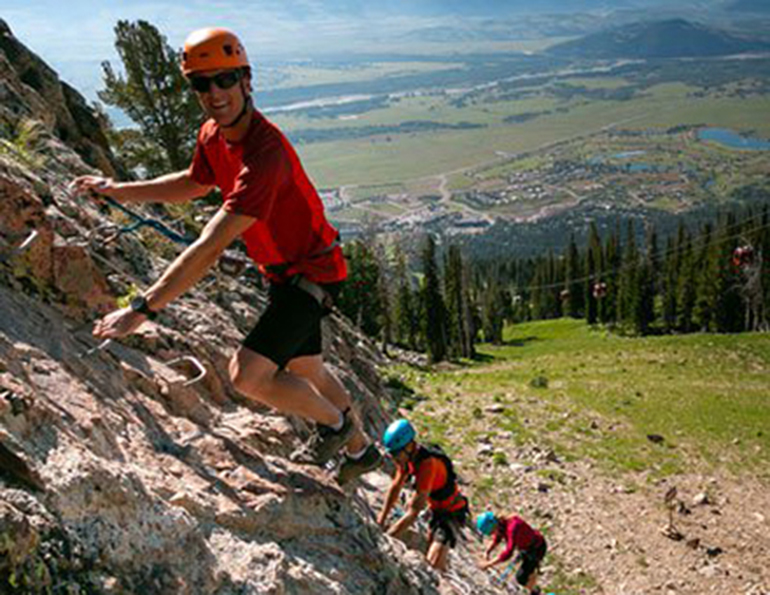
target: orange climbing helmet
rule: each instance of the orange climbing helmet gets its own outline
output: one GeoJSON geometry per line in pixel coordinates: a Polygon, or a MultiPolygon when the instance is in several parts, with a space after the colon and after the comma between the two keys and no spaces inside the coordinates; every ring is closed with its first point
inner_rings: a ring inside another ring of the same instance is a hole
{"type": "Polygon", "coordinates": [[[196,72],[212,70],[244,68],[249,68],[249,63],[244,46],[232,31],[222,28],[204,28],[192,32],[186,39],[183,50],[181,63],[183,74],[188,76],[196,72]]]}

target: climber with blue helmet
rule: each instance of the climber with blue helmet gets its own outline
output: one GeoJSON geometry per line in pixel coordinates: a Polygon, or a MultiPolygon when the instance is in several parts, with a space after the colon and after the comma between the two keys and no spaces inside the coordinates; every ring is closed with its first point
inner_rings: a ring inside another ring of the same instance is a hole
{"type": "Polygon", "coordinates": [[[387,521],[408,479],[414,478],[415,493],[409,503],[407,512],[390,526],[387,531],[390,536],[398,537],[410,528],[427,505],[431,514],[429,525],[427,560],[432,566],[441,571],[446,570],[449,550],[457,545],[457,535],[465,525],[469,514],[468,501],[461,493],[451,460],[439,447],[417,443],[415,429],[407,419],[399,419],[388,427],[383,438],[384,448],[396,464],[396,472],[386,496],[384,506],[379,515],[378,522],[383,529],[387,528],[387,521]]]}
{"type": "Polygon", "coordinates": [[[476,525],[479,532],[485,536],[493,536],[492,542],[485,552],[485,557],[479,563],[480,569],[487,569],[510,560],[515,550],[520,550],[521,565],[517,571],[516,576],[517,582],[523,587],[529,590],[530,595],[539,595],[540,589],[536,586],[538,570],[547,550],[547,545],[545,539],[541,533],[533,528],[520,517],[514,514],[506,516],[496,515],[491,511],[487,511],[478,515],[476,525]],[[507,546],[503,552],[493,560],[489,559],[491,554],[504,538],[507,546]]]}

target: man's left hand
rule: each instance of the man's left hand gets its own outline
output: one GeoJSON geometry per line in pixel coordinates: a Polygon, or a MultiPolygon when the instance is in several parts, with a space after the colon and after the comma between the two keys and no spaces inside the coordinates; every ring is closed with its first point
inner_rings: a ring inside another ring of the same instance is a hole
{"type": "Polygon", "coordinates": [[[107,339],[112,339],[124,337],[132,333],[141,326],[141,324],[147,320],[146,316],[129,308],[125,308],[110,313],[96,323],[93,331],[93,335],[98,338],[107,339]]]}

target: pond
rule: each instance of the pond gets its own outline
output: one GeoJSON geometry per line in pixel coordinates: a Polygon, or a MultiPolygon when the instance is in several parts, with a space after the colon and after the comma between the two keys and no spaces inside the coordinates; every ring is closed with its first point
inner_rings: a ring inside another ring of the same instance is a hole
{"type": "Polygon", "coordinates": [[[730,148],[742,150],[770,150],[770,140],[743,136],[729,129],[715,128],[707,128],[698,131],[698,138],[701,140],[714,142],[730,148]]]}

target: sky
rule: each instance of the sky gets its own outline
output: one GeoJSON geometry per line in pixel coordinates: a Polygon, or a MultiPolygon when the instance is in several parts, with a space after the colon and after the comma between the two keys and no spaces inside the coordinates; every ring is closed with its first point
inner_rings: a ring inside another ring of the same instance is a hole
{"type": "Polygon", "coordinates": [[[156,26],[167,38],[171,47],[181,47],[187,34],[198,27],[221,26],[230,28],[240,35],[253,61],[259,56],[308,58],[320,48],[342,47],[356,39],[366,39],[371,33],[371,22],[377,22],[378,35],[396,34],[424,26],[432,26],[446,21],[438,13],[421,15],[395,14],[381,16],[377,9],[382,3],[341,0],[323,2],[319,0],[261,0],[256,2],[224,0],[163,0],[150,2],[115,0],[109,2],[90,0],[0,0],[0,17],[7,22],[16,37],[53,67],[61,77],[92,99],[97,74],[101,72],[99,65],[103,60],[118,61],[114,49],[114,26],[118,20],[146,20],[156,26]]]}
{"type": "Polygon", "coordinates": [[[523,12],[601,10],[632,6],[643,6],[664,0],[481,0],[157,0],[152,2],[119,0],[0,0],[0,17],[6,21],[17,38],[54,68],[62,78],[92,100],[101,84],[101,61],[108,60],[119,66],[114,49],[114,25],[120,19],[149,21],[163,33],[172,47],[180,48],[190,30],[209,26],[224,26],[232,29],[241,36],[252,61],[282,58],[307,59],[319,53],[362,51],[384,39],[391,41],[415,29],[455,25],[470,17],[514,18],[523,12]]]}

